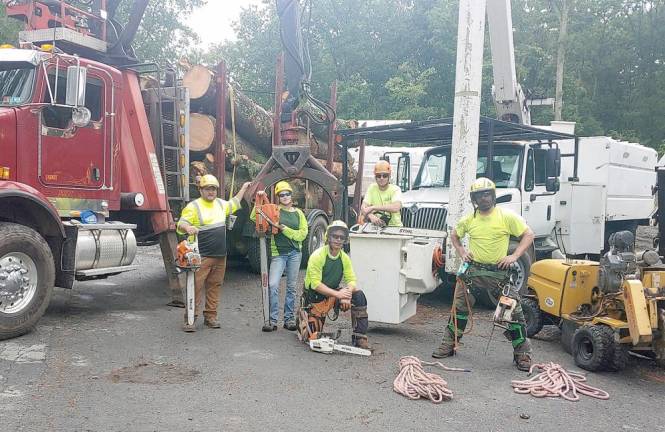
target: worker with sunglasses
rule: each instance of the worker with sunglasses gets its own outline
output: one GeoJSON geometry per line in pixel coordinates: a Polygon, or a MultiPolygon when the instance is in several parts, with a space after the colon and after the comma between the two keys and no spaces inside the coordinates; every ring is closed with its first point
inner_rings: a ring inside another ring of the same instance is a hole
{"type": "MultiPolygon", "coordinates": [[[[293,205],[293,189],[287,181],[280,181],[275,186],[275,195],[277,196],[280,212],[278,228],[279,232],[273,236],[271,243],[271,258],[269,276],[269,297],[270,311],[269,324],[262,326],[262,331],[269,332],[277,330],[277,324],[279,317],[279,298],[281,277],[286,271],[286,293],[284,305],[284,328],[292,332],[297,329],[294,315],[296,292],[296,287],[302,256],[301,250],[302,242],[306,239],[308,232],[307,220],[303,212],[293,205]]],[[[250,220],[256,220],[256,210],[251,213],[250,220]]]]}
{"type": "Polygon", "coordinates": [[[354,346],[368,350],[369,346],[367,335],[368,325],[367,300],[364,293],[356,285],[356,278],[350,258],[343,249],[348,240],[349,230],[345,222],[336,219],[327,227],[325,238],[326,244],[312,253],[308,262],[297,325],[299,338],[306,343],[310,340],[319,338],[329,312],[334,311],[333,320],[335,319],[339,310],[346,311],[350,309],[352,324],[352,341],[354,346]]]}
{"type": "Polygon", "coordinates": [[[400,213],[402,207],[401,196],[401,189],[396,185],[390,184],[391,166],[389,162],[385,160],[379,160],[375,165],[374,172],[376,183],[370,185],[365,195],[361,208],[361,220],[369,220],[372,224],[382,227],[386,226],[401,227],[402,225],[400,213]]]}

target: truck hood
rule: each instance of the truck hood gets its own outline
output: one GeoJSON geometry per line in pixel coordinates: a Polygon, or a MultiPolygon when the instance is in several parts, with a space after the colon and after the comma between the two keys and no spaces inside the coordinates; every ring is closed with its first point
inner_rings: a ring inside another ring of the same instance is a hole
{"type": "MultiPolygon", "coordinates": [[[[447,205],[449,202],[449,188],[445,187],[438,187],[434,188],[422,188],[415,190],[410,190],[402,194],[402,201],[403,207],[408,207],[414,204],[442,204],[447,205]]],[[[497,191],[497,198],[505,195],[509,195],[514,193],[517,189],[503,189],[499,188],[497,191]]]]}
{"type": "Polygon", "coordinates": [[[429,203],[434,204],[448,204],[449,200],[449,188],[443,188],[440,187],[436,188],[422,188],[415,190],[410,190],[402,194],[402,203],[404,207],[407,207],[414,204],[425,204],[429,203]]]}

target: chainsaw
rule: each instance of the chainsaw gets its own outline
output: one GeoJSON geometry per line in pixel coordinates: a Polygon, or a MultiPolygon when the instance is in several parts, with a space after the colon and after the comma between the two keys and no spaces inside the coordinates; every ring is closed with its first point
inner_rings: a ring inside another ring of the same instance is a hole
{"type": "Polygon", "coordinates": [[[261,281],[264,326],[269,326],[269,279],[268,266],[267,245],[266,236],[271,234],[273,235],[279,233],[279,207],[269,202],[265,192],[258,192],[255,199],[256,219],[255,224],[259,239],[261,277],[261,281]]]}
{"type": "Polygon", "coordinates": [[[195,317],[195,283],[194,272],[200,268],[201,264],[201,256],[198,247],[198,238],[194,234],[192,243],[186,239],[182,241],[177,245],[176,252],[176,266],[178,270],[186,272],[186,282],[185,299],[187,322],[188,325],[193,325],[195,317]]]}
{"type": "Polygon", "coordinates": [[[493,316],[493,323],[491,332],[485,350],[485,355],[486,355],[496,327],[499,327],[509,332],[509,324],[516,324],[517,322],[513,320],[513,314],[518,302],[509,296],[511,288],[514,282],[514,273],[510,272],[509,275],[509,279],[502,288],[502,294],[499,298],[493,316]]]}
{"type": "Polygon", "coordinates": [[[309,341],[309,346],[312,351],[327,354],[331,354],[335,351],[365,356],[370,356],[372,351],[347,345],[337,344],[335,340],[329,337],[322,337],[317,339],[313,339],[309,341]]]}

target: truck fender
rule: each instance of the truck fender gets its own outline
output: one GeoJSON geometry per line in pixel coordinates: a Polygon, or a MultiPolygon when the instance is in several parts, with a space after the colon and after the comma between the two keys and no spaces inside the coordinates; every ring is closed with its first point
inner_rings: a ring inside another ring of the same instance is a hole
{"type": "MultiPolygon", "coordinates": [[[[39,191],[27,185],[15,182],[6,182],[0,181],[0,215],[0,220],[23,225],[32,229],[42,236],[49,246],[54,260],[55,272],[55,285],[65,288],[71,288],[73,284],[73,277],[68,277],[67,273],[63,272],[61,264],[63,260],[64,247],[67,237],[64,226],[53,204],[39,191]]],[[[75,245],[72,245],[71,250],[75,251],[75,245]]]]}
{"type": "Polygon", "coordinates": [[[57,211],[51,202],[39,191],[27,185],[19,183],[7,181],[0,181],[0,209],[5,210],[0,212],[0,214],[5,215],[10,214],[9,221],[30,226],[35,229],[44,237],[59,237],[62,239],[66,238],[65,230],[57,211]]]}
{"type": "Polygon", "coordinates": [[[327,214],[322,210],[320,209],[308,209],[303,211],[305,215],[307,220],[308,226],[311,226],[314,221],[318,216],[322,216],[329,222],[327,214]]]}

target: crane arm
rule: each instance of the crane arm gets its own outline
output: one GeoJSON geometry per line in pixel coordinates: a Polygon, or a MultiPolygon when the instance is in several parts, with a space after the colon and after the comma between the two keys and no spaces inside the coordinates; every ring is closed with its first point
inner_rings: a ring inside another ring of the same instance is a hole
{"type": "Polygon", "coordinates": [[[531,124],[530,112],[526,97],[520,85],[517,81],[515,63],[511,6],[510,0],[489,0],[486,7],[488,20],[493,70],[494,84],[492,90],[492,94],[498,117],[501,120],[527,125],[531,124]]]}

